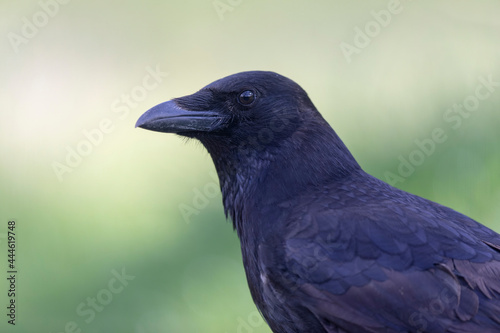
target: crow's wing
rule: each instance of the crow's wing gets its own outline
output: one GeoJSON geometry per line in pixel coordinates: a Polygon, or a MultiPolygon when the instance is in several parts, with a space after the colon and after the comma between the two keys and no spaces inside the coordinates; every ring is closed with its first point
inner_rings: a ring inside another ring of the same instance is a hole
{"type": "Polygon", "coordinates": [[[268,249],[263,245],[260,250],[268,283],[267,288],[281,300],[298,304],[312,313],[321,323],[326,332],[463,332],[500,332],[500,240],[497,234],[469,218],[450,209],[432,203],[432,209],[421,210],[410,205],[404,205],[388,201],[385,205],[381,204],[337,209],[309,205],[293,218],[288,220],[282,250],[268,249]]]}

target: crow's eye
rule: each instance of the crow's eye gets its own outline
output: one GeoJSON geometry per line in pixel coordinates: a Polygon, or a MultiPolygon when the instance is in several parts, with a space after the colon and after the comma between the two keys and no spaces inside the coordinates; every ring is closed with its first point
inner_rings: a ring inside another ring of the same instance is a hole
{"type": "Polygon", "coordinates": [[[243,105],[247,106],[251,104],[255,101],[256,97],[254,92],[250,90],[246,90],[246,91],[241,92],[238,97],[238,102],[243,105]]]}

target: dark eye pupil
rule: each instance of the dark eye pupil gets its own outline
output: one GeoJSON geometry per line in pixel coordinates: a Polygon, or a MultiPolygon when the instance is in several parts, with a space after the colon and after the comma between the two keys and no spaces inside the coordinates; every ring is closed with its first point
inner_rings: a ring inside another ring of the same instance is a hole
{"type": "Polygon", "coordinates": [[[243,105],[248,105],[252,103],[255,99],[255,95],[253,91],[248,90],[241,93],[238,98],[239,103],[240,103],[243,105]]]}

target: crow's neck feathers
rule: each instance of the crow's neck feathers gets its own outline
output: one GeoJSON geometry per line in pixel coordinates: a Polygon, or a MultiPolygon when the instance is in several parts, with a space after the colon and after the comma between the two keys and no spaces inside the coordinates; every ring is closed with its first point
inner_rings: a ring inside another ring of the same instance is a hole
{"type": "Polygon", "coordinates": [[[202,140],[213,160],[219,177],[226,216],[230,216],[239,235],[246,226],[244,224],[253,206],[275,205],[281,201],[309,189],[340,180],[360,168],[352,155],[334,131],[318,113],[311,122],[300,127],[289,137],[283,140],[279,145],[267,147],[260,150],[240,150],[241,142],[233,143],[229,140],[221,144],[220,140],[202,140]]]}

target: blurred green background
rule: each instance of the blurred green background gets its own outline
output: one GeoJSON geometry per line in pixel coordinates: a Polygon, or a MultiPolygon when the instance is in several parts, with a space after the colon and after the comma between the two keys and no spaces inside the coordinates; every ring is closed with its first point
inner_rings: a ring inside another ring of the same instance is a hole
{"type": "Polygon", "coordinates": [[[273,70],[300,83],[367,172],[387,181],[389,175],[401,177],[395,186],[454,208],[500,232],[500,85],[481,83],[489,79],[500,83],[500,3],[496,1],[385,1],[164,1],[77,1],[1,1],[0,152],[0,268],[6,276],[7,250],[5,237],[8,219],[16,219],[18,288],[16,327],[7,324],[7,279],[0,278],[1,332],[224,332],[270,332],[257,313],[246,284],[237,237],[224,216],[212,162],[200,144],[169,135],[134,129],[135,120],[146,110],[160,102],[191,93],[221,77],[244,70],[273,70]],[[415,141],[428,142],[436,128],[443,131],[447,138],[424,156],[415,141]],[[472,111],[455,112],[452,106],[466,103],[472,111]],[[419,165],[400,170],[402,161],[411,159],[419,165]],[[128,278],[121,282],[115,276],[125,273],[128,278]],[[474,98],[478,88],[484,99],[474,98]],[[191,216],[180,213],[190,208],[191,216]]]}

